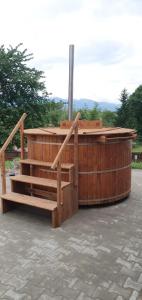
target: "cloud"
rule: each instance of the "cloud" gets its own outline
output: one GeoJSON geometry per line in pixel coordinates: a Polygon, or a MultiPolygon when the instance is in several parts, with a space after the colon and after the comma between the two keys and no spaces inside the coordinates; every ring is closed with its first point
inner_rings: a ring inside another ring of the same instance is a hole
{"type": "Polygon", "coordinates": [[[60,57],[52,56],[54,57],[49,57],[46,59],[40,59],[33,62],[32,60],[31,64],[32,66],[34,65],[37,69],[40,65],[40,69],[44,71],[48,70],[50,67],[50,69],[54,66],[52,65],[56,66],[58,64],[68,64],[68,59],[65,57],[60,57]]]}
{"type": "Polygon", "coordinates": [[[34,60],[30,63],[38,69],[45,71],[47,86],[47,90],[60,97],[66,97],[68,90],[68,45],[72,43],[75,44],[74,97],[77,98],[83,97],[87,98],[116,100],[124,86],[131,92],[140,84],[142,64],[141,56],[142,50],[141,32],[142,24],[142,0],[29,0],[6,0],[1,2],[0,17],[0,44],[7,46],[10,44],[14,46],[23,41],[23,48],[27,48],[29,53],[32,52],[34,56],[34,60]]]}
{"type": "Polygon", "coordinates": [[[107,40],[109,41],[96,41],[96,43],[90,44],[90,45],[86,47],[87,46],[82,47],[77,53],[77,63],[88,64],[94,63],[98,63],[104,65],[109,65],[117,63],[122,61],[127,57],[131,56],[133,52],[133,49],[127,45],[124,44],[118,41],[111,41],[107,40]]]}
{"type": "Polygon", "coordinates": [[[89,0],[92,2],[93,7],[92,11],[96,17],[103,18],[115,16],[124,15],[142,15],[142,1],[140,0],[118,0],[120,1],[114,0],[98,0],[94,1],[95,2],[96,2],[94,5],[93,2],[93,0],[89,0]],[[96,4],[97,3],[97,6],[96,4]]]}
{"type": "Polygon", "coordinates": [[[83,0],[74,0],[76,1],[70,0],[50,0],[47,2],[45,2],[49,4],[47,6],[51,14],[58,14],[58,16],[61,12],[61,14],[68,13],[76,12],[81,9],[81,8],[83,5],[83,0]]]}

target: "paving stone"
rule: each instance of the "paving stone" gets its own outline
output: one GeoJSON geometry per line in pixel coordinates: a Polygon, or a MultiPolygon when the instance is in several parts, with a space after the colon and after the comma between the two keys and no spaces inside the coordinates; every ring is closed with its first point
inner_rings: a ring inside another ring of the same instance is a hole
{"type": "Polygon", "coordinates": [[[62,296],[67,299],[74,299],[72,300],[77,299],[78,295],[79,295],[79,291],[78,290],[74,290],[69,288],[59,288],[61,289],[57,289],[55,295],[58,296],[62,296]]]}
{"type": "Polygon", "coordinates": [[[18,292],[15,292],[15,291],[11,289],[4,294],[4,298],[0,298],[2,299],[15,300],[32,300],[31,296],[29,296],[24,293],[22,294],[18,292]]]}
{"type": "Polygon", "coordinates": [[[6,290],[7,292],[11,287],[7,285],[0,284],[0,299],[5,292],[6,294],[6,290]]]}
{"type": "Polygon", "coordinates": [[[142,284],[142,273],[141,273],[138,279],[138,282],[142,284]]]}
{"type": "Polygon", "coordinates": [[[127,262],[126,260],[122,259],[119,257],[116,261],[117,263],[122,265],[123,266],[128,267],[126,268],[131,269],[131,265],[132,267],[131,263],[127,262]]]}
{"type": "Polygon", "coordinates": [[[128,261],[133,262],[142,263],[142,258],[136,257],[132,254],[128,257],[128,261]]]}
{"type": "Polygon", "coordinates": [[[16,289],[14,290],[18,290],[22,288],[26,285],[27,281],[26,281],[22,279],[20,279],[15,276],[14,276],[8,280],[7,283],[10,285],[16,289]]]}
{"type": "Polygon", "coordinates": [[[101,250],[107,253],[111,253],[111,249],[108,248],[103,246],[98,246],[97,249],[100,250],[101,250]]]}
{"type": "Polygon", "coordinates": [[[27,296],[28,294],[28,298],[30,296],[32,300],[36,300],[40,298],[39,297],[43,294],[45,289],[43,288],[39,288],[41,287],[31,285],[29,281],[29,285],[28,283],[24,288],[20,289],[20,292],[24,294],[25,292],[27,296]]]}
{"type": "Polygon", "coordinates": [[[123,252],[126,253],[130,253],[137,256],[138,255],[138,251],[136,251],[133,249],[127,248],[129,247],[124,247],[123,252]]]}
{"type": "Polygon", "coordinates": [[[117,285],[116,283],[113,283],[111,287],[109,288],[109,292],[111,292],[115,293],[119,295],[122,295],[125,299],[129,299],[130,293],[130,291],[117,285]]]}
{"type": "Polygon", "coordinates": [[[137,291],[133,291],[131,296],[129,300],[137,300],[138,299],[139,293],[137,291]]]}
{"type": "Polygon", "coordinates": [[[137,291],[141,291],[142,287],[142,283],[136,282],[131,279],[132,278],[127,278],[126,282],[124,284],[124,288],[130,288],[137,291]]]}
{"type": "Polygon", "coordinates": [[[47,294],[43,294],[43,296],[42,294],[38,300],[61,300],[64,298],[61,296],[51,296],[47,294]]]}
{"type": "Polygon", "coordinates": [[[92,300],[92,298],[88,297],[85,293],[81,292],[79,296],[78,295],[77,300],[92,300]]]}
{"type": "Polygon", "coordinates": [[[51,229],[49,217],[34,210],[27,208],[21,208],[11,211],[4,215],[0,215],[0,299],[3,300],[107,300],[142,300],[142,215],[142,185],[141,183],[142,171],[133,171],[133,180],[132,193],[128,200],[112,206],[97,208],[93,207],[89,208],[80,208],[78,213],[66,222],[63,223],[61,228],[57,229],[51,229]]]}
{"type": "Polygon", "coordinates": [[[125,299],[121,296],[119,296],[115,299],[118,300],[123,300],[125,299]]]}

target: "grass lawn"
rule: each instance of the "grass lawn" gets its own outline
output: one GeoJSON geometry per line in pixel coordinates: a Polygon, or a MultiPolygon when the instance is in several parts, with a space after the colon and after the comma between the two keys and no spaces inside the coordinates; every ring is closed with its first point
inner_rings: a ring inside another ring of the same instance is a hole
{"type": "Polygon", "coordinates": [[[16,164],[20,159],[18,157],[13,160],[8,160],[5,162],[6,170],[10,170],[14,169],[16,164]]]}
{"type": "Polygon", "coordinates": [[[132,151],[133,153],[138,152],[140,152],[138,153],[142,152],[142,144],[135,144],[134,146],[133,144],[132,151]]]}
{"type": "Polygon", "coordinates": [[[10,169],[14,168],[14,162],[11,160],[7,160],[5,166],[6,164],[6,169],[10,169]]]}

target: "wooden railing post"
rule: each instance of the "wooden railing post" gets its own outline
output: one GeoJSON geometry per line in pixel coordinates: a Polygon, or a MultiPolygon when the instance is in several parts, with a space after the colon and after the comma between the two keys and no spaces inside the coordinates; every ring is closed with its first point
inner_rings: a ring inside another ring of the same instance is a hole
{"type": "Polygon", "coordinates": [[[74,163],[75,169],[74,180],[75,192],[77,204],[78,202],[78,124],[77,124],[74,131],[74,163]]]}
{"type": "Polygon", "coordinates": [[[62,205],[64,203],[60,202],[62,201],[61,198],[61,161],[59,161],[57,167],[57,187],[58,201],[57,199],[58,204],[62,205]]]}
{"type": "Polygon", "coordinates": [[[4,151],[1,155],[1,172],[2,186],[2,194],[5,194],[6,192],[6,177],[5,162],[5,153],[4,151]]]}
{"type": "Polygon", "coordinates": [[[20,127],[20,139],[21,153],[21,159],[24,159],[24,121],[22,121],[20,127]]]}
{"type": "Polygon", "coordinates": [[[63,204],[62,199],[61,184],[61,162],[59,159],[57,166],[57,200],[58,216],[58,221],[60,225],[62,221],[62,207],[61,207],[63,204]]]}

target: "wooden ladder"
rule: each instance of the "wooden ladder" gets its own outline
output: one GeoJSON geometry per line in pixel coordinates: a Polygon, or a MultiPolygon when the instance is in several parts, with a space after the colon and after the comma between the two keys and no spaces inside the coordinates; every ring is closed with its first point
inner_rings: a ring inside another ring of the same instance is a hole
{"type": "Polygon", "coordinates": [[[24,119],[26,118],[26,114],[23,115],[0,150],[1,166],[2,186],[1,205],[1,209],[2,213],[5,213],[14,207],[17,203],[32,206],[46,210],[51,212],[52,220],[52,226],[56,227],[60,226],[62,222],[71,217],[78,209],[78,121],[81,114],[78,113],[64,141],[55,158],[53,163],[49,162],[41,161],[30,159],[24,159],[24,119]],[[15,134],[20,128],[21,151],[21,155],[20,166],[21,174],[16,176],[11,177],[11,192],[7,193],[6,190],[5,158],[5,151],[15,134]],[[71,137],[74,131],[74,164],[66,163],[61,163],[61,157],[64,150],[67,144],[71,137]],[[41,166],[47,169],[54,170],[56,171],[57,177],[56,179],[52,179],[44,178],[37,177],[32,174],[33,167],[41,167],[41,166]],[[63,181],[61,176],[63,169],[68,173],[68,181],[63,181]]]}

